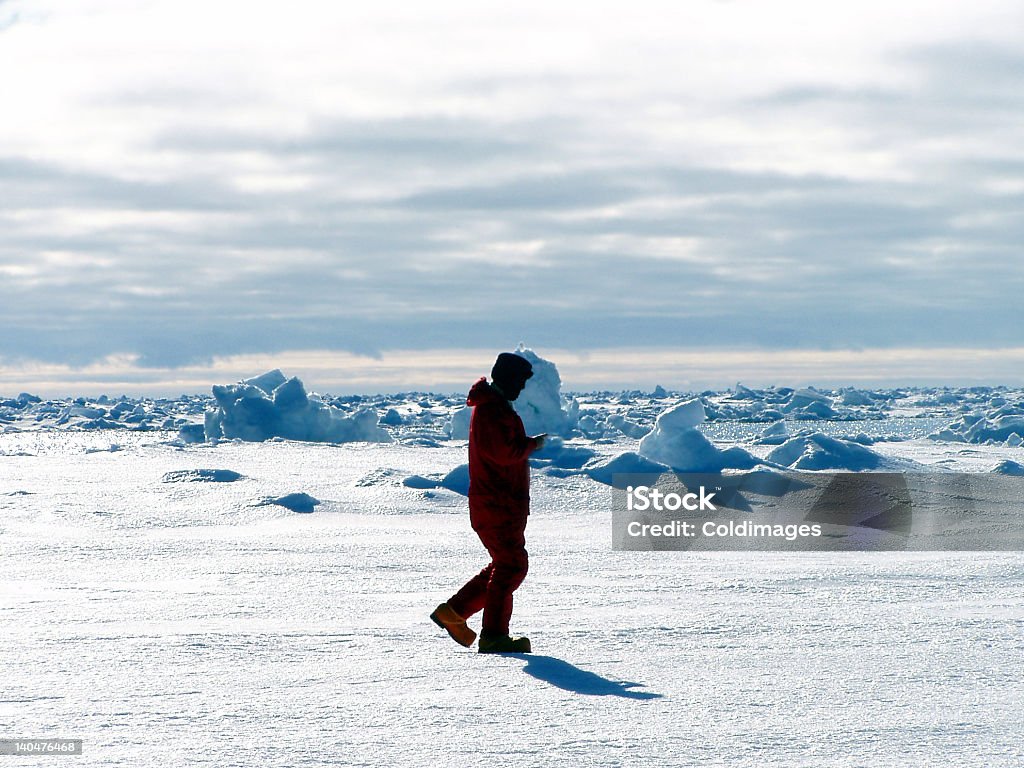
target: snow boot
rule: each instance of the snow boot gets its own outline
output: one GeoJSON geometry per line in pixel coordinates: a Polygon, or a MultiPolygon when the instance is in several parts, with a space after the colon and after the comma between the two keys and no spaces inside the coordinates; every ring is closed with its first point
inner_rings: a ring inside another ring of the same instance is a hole
{"type": "Polygon", "coordinates": [[[476,632],[467,626],[466,620],[457,613],[446,602],[439,605],[430,615],[430,619],[438,626],[446,630],[453,640],[465,647],[470,647],[476,638],[476,632]]]}
{"type": "Polygon", "coordinates": [[[478,653],[531,653],[531,645],[530,640],[526,637],[521,637],[513,638],[507,635],[490,635],[484,632],[480,637],[478,648],[478,653]]]}

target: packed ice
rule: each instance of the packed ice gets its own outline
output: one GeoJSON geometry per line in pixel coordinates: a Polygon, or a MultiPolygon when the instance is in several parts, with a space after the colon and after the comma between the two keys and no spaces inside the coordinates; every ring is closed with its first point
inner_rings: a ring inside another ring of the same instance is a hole
{"type": "MultiPolygon", "coordinates": [[[[899,442],[914,453],[965,444],[1020,449],[1024,443],[1024,391],[1005,387],[864,389],[773,386],[759,389],[739,384],[725,391],[684,392],[667,390],[611,392],[564,392],[557,364],[520,345],[516,352],[531,360],[535,373],[515,404],[529,433],[549,433],[548,447],[530,460],[535,468],[557,477],[579,475],[604,481],[609,467],[628,471],[661,467],[687,471],[743,471],[759,465],[806,470],[868,471],[913,465],[898,462],[899,442]]],[[[304,381],[275,369],[236,383],[212,386],[212,396],[185,395],[175,398],[83,397],[47,400],[26,392],[0,400],[0,428],[3,432],[52,431],[172,433],[171,439],[181,445],[281,439],[330,443],[395,441],[398,445],[438,447],[467,439],[471,412],[462,393],[406,393],[341,397],[309,392],[304,381]]],[[[409,477],[409,487],[462,489],[462,484],[445,472],[409,477]]],[[[88,451],[117,450],[115,441],[89,447],[88,451]]],[[[933,469],[953,468],[958,461],[948,457],[933,469]]]]}

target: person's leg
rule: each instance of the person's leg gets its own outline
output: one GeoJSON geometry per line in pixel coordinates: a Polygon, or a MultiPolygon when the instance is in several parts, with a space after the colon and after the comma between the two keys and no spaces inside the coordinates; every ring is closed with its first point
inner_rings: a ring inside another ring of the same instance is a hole
{"type": "Polygon", "coordinates": [[[493,563],[490,563],[478,574],[472,578],[454,595],[448,601],[448,605],[463,618],[468,618],[484,608],[488,585],[493,569],[493,563]]]}
{"type": "Polygon", "coordinates": [[[492,557],[491,571],[484,598],[482,632],[489,636],[505,636],[509,634],[509,624],[513,606],[513,593],[523,581],[528,571],[528,559],[523,528],[518,526],[487,528],[477,531],[492,557]]]}

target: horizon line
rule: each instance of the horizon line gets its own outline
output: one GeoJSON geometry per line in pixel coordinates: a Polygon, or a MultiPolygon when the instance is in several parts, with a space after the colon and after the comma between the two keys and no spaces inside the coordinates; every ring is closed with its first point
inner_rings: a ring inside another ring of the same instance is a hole
{"type": "MultiPolygon", "coordinates": [[[[719,349],[644,347],[612,347],[583,350],[535,348],[534,352],[557,366],[564,392],[651,391],[657,386],[676,392],[729,389],[739,383],[756,389],[773,386],[837,388],[850,387],[1024,386],[1024,347],[984,349],[955,347],[937,348],[905,347],[825,350],[735,348],[719,349]]],[[[113,355],[86,365],[0,359],[0,394],[13,397],[24,391],[48,399],[77,396],[166,397],[208,393],[213,385],[233,383],[278,368],[287,376],[298,376],[309,390],[337,395],[462,392],[481,375],[487,375],[497,353],[506,350],[495,348],[391,350],[373,356],[335,350],[296,350],[223,356],[204,363],[159,367],[140,365],[138,354],[113,355]]]]}

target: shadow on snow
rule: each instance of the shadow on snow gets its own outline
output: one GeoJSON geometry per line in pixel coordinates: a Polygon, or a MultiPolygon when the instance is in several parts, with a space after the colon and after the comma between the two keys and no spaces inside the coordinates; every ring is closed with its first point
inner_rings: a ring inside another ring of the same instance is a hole
{"type": "Polygon", "coordinates": [[[614,696],[642,700],[661,698],[661,694],[648,692],[629,690],[643,684],[631,682],[614,681],[592,672],[581,669],[568,662],[550,656],[536,655],[526,656],[515,654],[516,658],[524,658],[527,662],[523,670],[527,674],[561,689],[585,695],[604,696],[614,696]]]}

